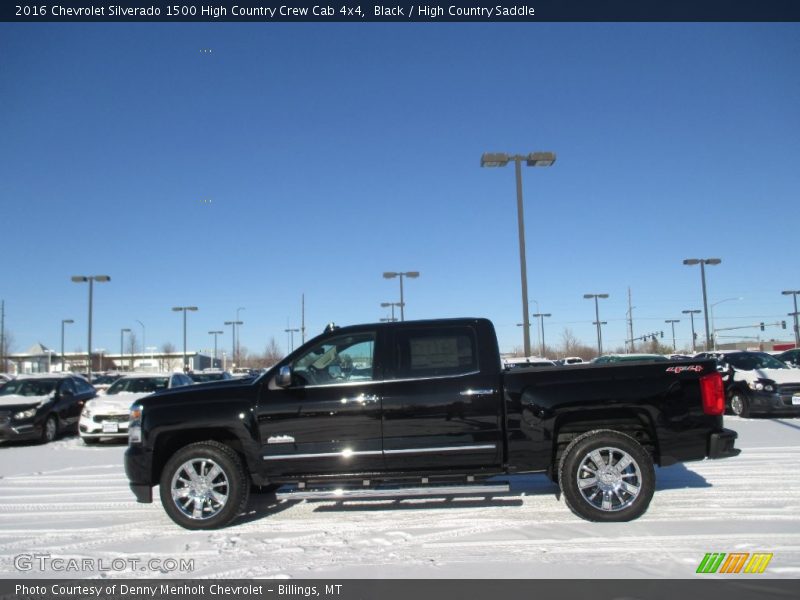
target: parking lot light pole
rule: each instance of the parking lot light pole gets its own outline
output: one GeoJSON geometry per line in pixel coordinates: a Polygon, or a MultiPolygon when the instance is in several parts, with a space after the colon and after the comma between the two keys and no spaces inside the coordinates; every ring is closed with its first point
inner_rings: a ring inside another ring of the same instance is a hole
{"type": "Polygon", "coordinates": [[[120,329],[120,367],[122,366],[124,355],[123,337],[125,332],[131,332],[131,329],[127,328],[124,328],[120,329]]]}
{"type": "Polygon", "coordinates": [[[71,324],[75,321],[71,319],[62,319],[61,324],[61,371],[64,372],[65,364],[64,342],[65,324],[71,324]]]}
{"type": "Polygon", "coordinates": [[[710,258],[702,259],[692,258],[690,259],[684,259],[683,264],[688,266],[699,264],[701,269],[702,290],[703,296],[704,315],[706,339],[706,351],[710,350],[712,346],[707,298],[706,280],[705,273],[705,265],[717,265],[721,263],[721,259],[717,258],[710,258]]]}
{"type": "Polygon", "coordinates": [[[400,283],[400,301],[398,304],[400,308],[400,320],[404,322],[404,296],[403,279],[404,277],[411,278],[418,278],[420,274],[418,271],[410,271],[408,272],[384,272],[383,277],[387,279],[391,279],[399,277],[400,283]]]}
{"type": "Polygon", "coordinates": [[[523,159],[528,167],[548,167],[554,165],[556,158],[555,152],[534,152],[527,155],[511,155],[504,153],[484,153],[481,157],[481,167],[505,167],[512,159],[515,164],[518,227],[520,262],[520,272],[522,292],[523,330],[524,351],[526,356],[530,356],[530,328],[528,302],[527,274],[524,228],[524,219],[521,166],[523,159]]]}
{"type": "Polygon", "coordinates": [[[110,277],[106,275],[97,275],[93,276],[72,276],[71,281],[78,283],[89,282],[89,296],[88,319],[88,342],[87,349],[88,367],[87,371],[88,381],[91,382],[92,370],[92,323],[93,301],[93,284],[95,281],[100,282],[110,282],[110,277]]]}
{"type": "Polygon", "coordinates": [[[295,332],[299,332],[301,330],[298,328],[287,328],[284,330],[287,334],[287,343],[289,346],[289,354],[294,350],[293,343],[293,337],[295,332]]]}
{"type": "Polygon", "coordinates": [[[208,332],[210,335],[214,335],[214,366],[216,366],[217,355],[218,351],[217,338],[218,335],[224,334],[224,331],[210,331],[208,332]]]}
{"type": "MultiPolygon", "coordinates": [[[[146,346],[146,331],[145,326],[143,322],[137,319],[136,322],[141,326],[142,330],[142,339],[141,346],[143,350],[143,360],[146,346]]],[[[134,348],[132,348],[132,355],[133,357],[133,352],[134,348]]]]}
{"type": "Polygon", "coordinates": [[[690,310],[683,310],[682,313],[690,315],[691,322],[692,340],[692,351],[696,353],[696,337],[694,323],[694,315],[703,312],[698,309],[692,309],[690,310]]]}
{"type": "Polygon", "coordinates": [[[670,320],[665,320],[665,323],[671,324],[672,329],[673,351],[676,352],[677,350],[676,344],[675,329],[675,323],[677,323],[681,321],[678,319],[668,319],[670,320]]]}
{"type": "Polygon", "coordinates": [[[224,325],[228,326],[228,325],[232,326],[232,352],[231,356],[232,360],[232,366],[239,366],[236,357],[236,326],[244,323],[241,321],[236,320],[234,321],[225,321],[224,325]]]}
{"type": "Polygon", "coordinates": [[[240,333],[237,328],[244,323],[240,320],[239,313],[242,310],[246,310],[246,307],[240,307],[236,309],[236,317],[234,326],[236,330],[235,341],[236,339],[236,346],[235,359],[238,366],[240,362],[240,333]]]}
{"type": "Polygon", "coordinates": [[[594,299],[596,312],[596,319],[595,323],[597,330],[598,356],[602,356],[602,337],[601,324],[599,316],[599,310],[598,299],[607,299],[610,295],[606,293],[601,294],[584,294],[584,299],[594,299]]]}
{"type": "Polygon", "coordinates": [[[543,319],[546,317],[550,317],[553,316],[549,313],[534,313],[532,316],[535,318],[539,318],[540,322],[541,340],[541,355],[543,359],[545,356],[545,339],[543,319]]]}
{"type": "Polygon", "coordinates": [[[383,302],[380,304],[382,308],[391,307],[391,320],[392,322],[396,321],[394,307],[397,306],[402,308],[404,302],[383,302]]]}
{"type": "Polygon", "coordinates": [[[798,310],[797,297],[799,293],[800,295],[800,290],[785,290],[787,291],[782,291],[782,295],[793,295],[794,311],[787,316],[793,316],[794,322],[795,346],[800,348],[800,328],[798,324],[798,310]]]}
{"type": "Polygon", "coordinates": [[[184,372],[188,371],[187,348],[187,320],[186,315],[187,311],[197,311],[199,307],[193,306],[183,306],[181,307],[172,307],[172,311],[179,312],[183,312],[183,354],[184,372]]]}

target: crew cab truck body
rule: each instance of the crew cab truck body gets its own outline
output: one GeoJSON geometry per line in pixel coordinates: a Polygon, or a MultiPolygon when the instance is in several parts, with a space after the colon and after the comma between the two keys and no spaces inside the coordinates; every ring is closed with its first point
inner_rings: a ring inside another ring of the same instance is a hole
{"type": "Polygon", "coordinates": [[[333,483],[363,488],[388,483],[395,485],[480,482],[495,475],[544,471],[559,484],[568,506],[579,516],[596,521],[626,521],[640,516],[647,508],[655,486],[653,465],[734,456],[736,433],[723,428],[724,390],[713,360],[652,363],[503,370],[493,325],[486,319],[446,319],[329,328],[255,380],[231,381],[161,392],[133,404],[125,469],[138,502],[152,502],[152,486],[159,485],[162,504],[175,523],[194,530],[227,525],[244,509],[251,485],[274,486],[290,483],[302,487],[333,483]]]}

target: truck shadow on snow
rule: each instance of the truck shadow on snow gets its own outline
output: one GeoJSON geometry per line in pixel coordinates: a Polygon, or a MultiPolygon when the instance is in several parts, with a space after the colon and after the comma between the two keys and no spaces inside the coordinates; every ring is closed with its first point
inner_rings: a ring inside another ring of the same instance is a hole
{"type": "MultiPolygon", "coordinates": [[[[490,507],[505,507],[522,506],[524,496],[559,496],[559,487],[543,474],[493,477],[492,482],[508,482],[510,486],[509,492],[482,493],[417,497],[329,499],[304,500],[315,506],[313,512],[357,512],[438,509],[456,509],[490,507]]],[[[270,516],[287,510],[305,501],[298,499],[280,499],[273,493],[259,492],[251,495],[247,510],[237,522],[241,524],[270,516]]],[[[706,479],[681,464],[656,469],[656,490],[662,490],[712,487],[706,479]]]]}

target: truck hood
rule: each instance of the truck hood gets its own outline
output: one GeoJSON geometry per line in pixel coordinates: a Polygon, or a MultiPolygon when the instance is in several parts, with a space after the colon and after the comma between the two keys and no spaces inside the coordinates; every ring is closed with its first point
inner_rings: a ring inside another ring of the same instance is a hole
{"type": "Polygon", "coordinates": [[[11,394],[12,395],[0,396],[0,408],[16,407],[27,408],[40,405],[52,399],[52,394],[37,396],[30,396],[11,394]]]}
{"type": "Polygon", "coordinates": [[[760,379],[768,379],[774,381],[778,384],[786,384],[795,383],[800,384],[800,370],[796,369],[758,369],[749,371],[735,370],[735,379],[754,382],[760,379]]]}

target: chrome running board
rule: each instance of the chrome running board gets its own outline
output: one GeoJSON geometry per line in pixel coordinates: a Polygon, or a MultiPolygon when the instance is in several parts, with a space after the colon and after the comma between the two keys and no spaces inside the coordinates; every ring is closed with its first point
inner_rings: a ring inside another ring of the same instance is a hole
{"type": "Polygon", "coordinates": [[[507,483],[499,483],[497,484],[469,485],[434,485],[422,487],[387,488],[354,488],[296,489],[292,491],[276,491],[276,498],[280,500],[302,499],[307,500],[327,500],[371,498],[397,498],[464,495],[469,496],[481,496],[508,493],[511,486],[507,483]]]}

